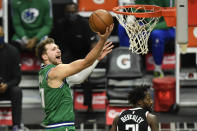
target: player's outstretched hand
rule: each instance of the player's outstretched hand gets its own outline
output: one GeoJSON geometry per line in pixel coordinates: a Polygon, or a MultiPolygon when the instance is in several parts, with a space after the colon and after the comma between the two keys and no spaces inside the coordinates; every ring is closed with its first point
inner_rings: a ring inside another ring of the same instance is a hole
{"type": "Polygon", "coordinates": [[[101,52],[99,57],[97,59],[100,61],[101,60],[108,54],[113,50],[111,49],[115,46],[111,43],[113,42],[107,42],[109,41],[105,42],[105,44],[101,52]]]}
{"type": "Polygon", "coordinates": [[[110,35],[113,30],[114,26],[114,23],[112,24],[108,27],[107,27],[105,32],[106,33],[102,34],[98,32],[98,34],[101,40],[102,39],[106,41],[110,35]]]}

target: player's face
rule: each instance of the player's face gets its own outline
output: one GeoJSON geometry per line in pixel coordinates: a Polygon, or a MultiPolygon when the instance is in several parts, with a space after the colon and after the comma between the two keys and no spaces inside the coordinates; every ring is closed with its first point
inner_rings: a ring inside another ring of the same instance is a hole
{"type": "Polygon", "coordinates": [[[146,92],[146,95],[144,101],[144,109],[149,110],[147,111],[152,111],[153,100],[152,99],[150,95],[150,93],[146,92]]]}
{"type": "Polygon", "coordinates": [[[56,44],[52,43],[50,44],[48,44],[45,46],[46,50],[46,55],[48,62],[52,64],[57,65],[62,63],[61,58],[61,52],[59,48],[56,44]]]}

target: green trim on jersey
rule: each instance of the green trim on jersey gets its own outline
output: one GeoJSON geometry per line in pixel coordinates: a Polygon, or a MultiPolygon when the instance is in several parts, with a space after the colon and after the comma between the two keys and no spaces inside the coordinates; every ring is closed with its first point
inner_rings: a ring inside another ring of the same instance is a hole
{"type": "Polygon", "coordinates": [[[74,126],[62,126],[64,127],[60,127],[52,129],[45,129],[45,131],[75,131],[76,130],[74,126]]]}
{"type": "Polygon", "coordinates": [[[56,67],[56,66],[51,64],[42,68],[39,72],[39,86],[42,104],[42,106],[45,112],[45,116],[46,115],[42,123],[45,126],[57,123],[68,122],[74,122],[74,118],[73,103],[72,94],[71,96],[70,88],[67,82],[65,80],[60,88],[52,88],[49,86],[47,81],[48,73],[52,68],[56,67]]]}

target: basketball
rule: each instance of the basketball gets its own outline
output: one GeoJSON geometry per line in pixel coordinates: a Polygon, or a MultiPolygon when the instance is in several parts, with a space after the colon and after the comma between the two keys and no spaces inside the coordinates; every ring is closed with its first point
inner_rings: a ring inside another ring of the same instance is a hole
{"type": "Polygon", "coordinates": [[[89,19],[89,23],[90,27],[93,32],[101,32],[99,33],[104,34],[106,30],[106,27],[111,25],[113,22],[113,18],[111,14],[107,11],[103,9],[99,9],[95,11],[90,15],[89,19]]]}

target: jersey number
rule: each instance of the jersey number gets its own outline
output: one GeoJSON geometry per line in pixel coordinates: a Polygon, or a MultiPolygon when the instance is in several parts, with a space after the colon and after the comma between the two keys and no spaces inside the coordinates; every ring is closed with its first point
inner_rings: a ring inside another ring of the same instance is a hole
{"type": "Polygon", "coordinates": [[[44,89],[42,88],[38,91],[40,91],[41,99],[41,104],[44,109],[45,107],[44,94],[44,89]]]}
{"type": "Polygon", "coordinates": [[[139,131],[139,124],[126,124],[125,126],[125,130],[133,129],[131,130],[133,131],[139,131]]]}

